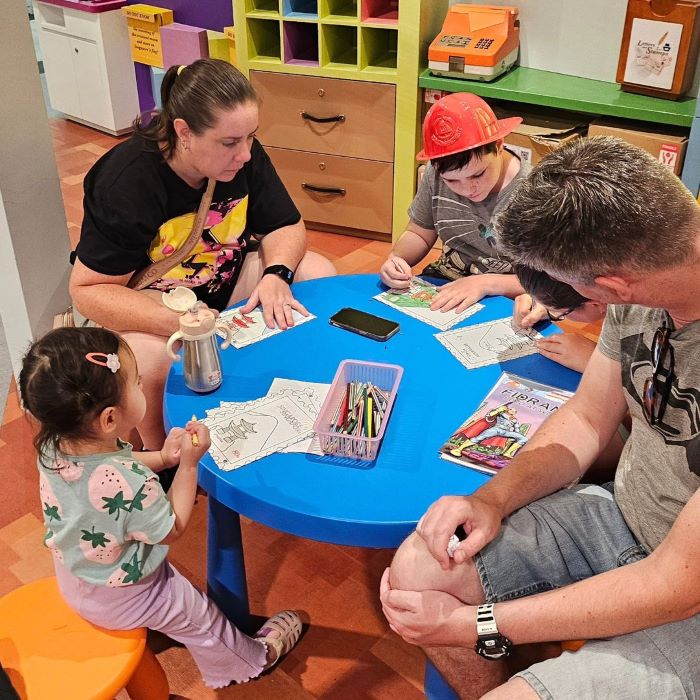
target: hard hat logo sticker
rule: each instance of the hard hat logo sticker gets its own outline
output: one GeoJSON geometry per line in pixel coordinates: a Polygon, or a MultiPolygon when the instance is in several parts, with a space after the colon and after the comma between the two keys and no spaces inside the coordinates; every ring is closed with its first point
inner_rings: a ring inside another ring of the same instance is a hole
{"type": "Polygon", "coordinates": [[[459,140],[462,135],[463,129],[451,115],[440,115],[433,124],[433,132],[431,136],[432,141],[443,146],[447,146],[452,144],[459,140]]]}

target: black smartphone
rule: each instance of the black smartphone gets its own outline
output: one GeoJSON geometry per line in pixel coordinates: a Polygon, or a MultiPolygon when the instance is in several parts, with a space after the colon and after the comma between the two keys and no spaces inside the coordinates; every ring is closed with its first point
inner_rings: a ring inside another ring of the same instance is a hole
{"type": "Polygon", "coordinates": [[[379,341],[386,341],[399,331],[399,323],[383,318],[352,308],[346,307],[334,314],[328,321],[333,325],[379,341]]]}

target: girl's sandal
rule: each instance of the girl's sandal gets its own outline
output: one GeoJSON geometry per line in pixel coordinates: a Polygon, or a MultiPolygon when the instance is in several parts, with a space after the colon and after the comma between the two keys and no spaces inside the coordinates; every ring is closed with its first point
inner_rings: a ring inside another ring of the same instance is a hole
{"type": "Polygon", "coordinates": [[[272,648],[276,653],[275,659],[264,666],[266,670],[273,666],[294,647],[301,635],[302,629],[302,620],[296,611],[286,610],[278,613],[267,619],[263,625],[253,637],[264,643],[267,648],[272,648]],[[280,636],[271,636],[275,631],[280,636]]]}

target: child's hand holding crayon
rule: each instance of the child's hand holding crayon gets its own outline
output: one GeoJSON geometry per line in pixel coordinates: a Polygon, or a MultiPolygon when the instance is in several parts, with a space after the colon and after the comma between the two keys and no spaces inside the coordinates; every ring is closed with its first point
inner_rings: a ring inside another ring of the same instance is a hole
{"type": "Polygon", "coordinates": [[[181,446],[181,455],[190,457],[196,464],[206,453],[211,445],[209,429],[203,423],[193,420],[187,423],[182,439],[181,446]]]}

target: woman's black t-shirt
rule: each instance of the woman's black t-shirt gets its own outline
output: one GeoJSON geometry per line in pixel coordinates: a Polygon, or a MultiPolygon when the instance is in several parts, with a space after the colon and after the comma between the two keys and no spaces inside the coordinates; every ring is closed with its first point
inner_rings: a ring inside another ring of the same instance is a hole
{"type": "MultiPolygon", "coordinates": [[[[84,219],[76,255],[86,267],[101,274],[118,276],[138,271],[171,254],[183,244],[191,232],[196,212],[206,186],[195,190],[174,173],[155,146],[136,134],[101,157],[88,173],[84,182],[84,219]]],[[[251,149],[251,158],[231,182],[217,182],[203,234],[190,256],[150,287],[165,291],[177,286],[189,286],[209,307],[224,310],[238,278],[251,235],[263,236],[279,228],[297,223],[301,217],[262,146],[255,139],[251,149]]]]}

